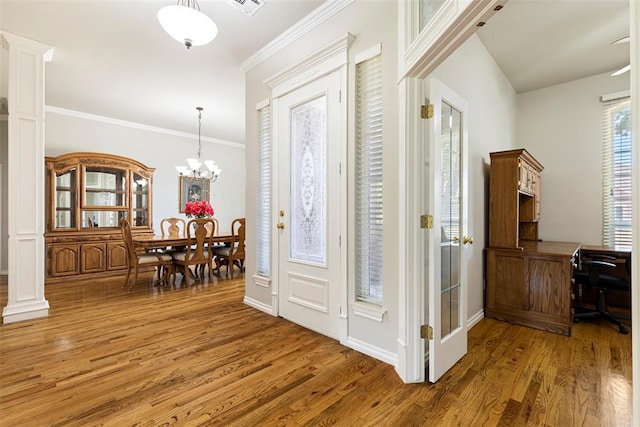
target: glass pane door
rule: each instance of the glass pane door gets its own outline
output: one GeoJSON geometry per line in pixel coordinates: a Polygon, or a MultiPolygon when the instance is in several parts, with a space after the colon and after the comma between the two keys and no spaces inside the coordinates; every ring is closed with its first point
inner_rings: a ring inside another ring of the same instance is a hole
{"type": "Polygon", "coordinates": [[[441,246],[441,337],[444,338],[461,326],[460,313],[460,272],[461,192],[461,143],[461,113],[449,104],[443,101],[441,119],[441,157],[442,161],[441,194],[440,208],[442,233],[441,246]]]}

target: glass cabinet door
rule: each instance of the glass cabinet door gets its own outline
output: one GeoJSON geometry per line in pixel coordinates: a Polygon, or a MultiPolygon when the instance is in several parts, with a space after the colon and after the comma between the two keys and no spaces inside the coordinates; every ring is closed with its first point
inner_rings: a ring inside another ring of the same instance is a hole
{"type": "Polygon", "coordinates": [[[149,226],[148,210],[149,208],[149,180],[135,173],[133,174],[132,189],[132,198],[131,203],[133,215],[132,220],[132,226],[149,226]]]}
{"type": "Polygon", "coordinates": [[[127,170],[103,167],[92,167],[85,168],[84,185],[84,191],[83,208],[81,218],[82,224],[82,228],[101,227],[118,227],[120,219],[127,217],[127,170]]]}
{"type": "Polygon", "coordinates": [[[76,217],[76,189],[77,169],[72,169],[63,173],[56,174],[55,179],[54,203],[55,217],[55,228],[74,228],[76,217]]]}
{"type": "Polygon", "coordinates": [[[90,206],[126,207],[126,200],[125,200],[127,180],[127,170],[114,169],[99,167],[87,167],[85,173],[85,183],[83,206],[90,206]]]}

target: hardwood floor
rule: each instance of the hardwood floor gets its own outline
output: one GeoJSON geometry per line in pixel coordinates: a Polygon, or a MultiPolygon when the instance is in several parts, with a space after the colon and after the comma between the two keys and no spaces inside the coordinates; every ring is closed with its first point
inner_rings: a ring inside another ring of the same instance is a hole
{"type": "MultiPolygon", "coordinates": [[[[217,280],[184,288],[154,287],[148,275],[129,292],[121,288],[122,279],[107,279],[85,283],[47,285],[45,294],[51,306],[49,318],[0,325],[0,426],[128,426],[180,425],[273,426],[326,425],[355,426],[629,426],[631,422],[631,335],[623,335],[605,323],[587,322],[574,325],[571,338],[483,318],[469,333],[469,353],[436,384],[403,384],[391,366],[343,346],[337,342],[242,304],[245,279],[217,280]]],[[[0,306],[5,307],[7,299],[6,276],[0,279],[0,306]]]]}

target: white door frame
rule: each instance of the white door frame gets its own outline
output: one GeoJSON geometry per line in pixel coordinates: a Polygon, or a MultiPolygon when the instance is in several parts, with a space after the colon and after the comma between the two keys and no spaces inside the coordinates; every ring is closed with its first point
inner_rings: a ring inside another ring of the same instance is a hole
{"type": "MultiPolygon", "coordinates": [[[[340,272],[340,312],[339,341],[345,345],[347,341],[347,246],[347,176],[346,172],[347,152],[347,102],[348,50],[355,37],[351,33],[346,34],[331,42],[287,69],[266,80],[265,84],[271,88],[273,129],[272,133],[273,151],[272,180],[273,184],[272,207],[272,224],[276,225],[279,221],[277,202],[280,198],[280,186],[277,178],[279,143],[287,129],[278,129],[278,120],[277,116],[280,105],[280,97],[323,76],[339,70],[341,75],[341,95],[339,132],[340,136],[340,161],[343,166],[340,180],[341,190],[340,194],[342,210],[340,214],[340,230],[342,238],[340,272]]],[[[276,316],[279,312],[279,260],[277,255],[272,257],[272,313],[276,316]]],[[[272,230],[272,236],[273,254],[277,254],[278,234],[275,225],[272,230]]]]}

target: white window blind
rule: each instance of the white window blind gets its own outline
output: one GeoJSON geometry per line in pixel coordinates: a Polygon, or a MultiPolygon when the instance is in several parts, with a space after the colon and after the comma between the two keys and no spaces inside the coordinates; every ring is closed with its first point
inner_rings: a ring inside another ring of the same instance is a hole
{"type": "Polygon", "coordinates": [[[632,196],[631,129],[630,99],[627,97],[603,101],[603,183],[602,193],[603,203],[603,244],[622,248],[631,249],[632,237],[632,196]]]}
{"type": "Polygon", "coordinates": [[[256,244],[257,254],[257,274],[266,277],[270,277],[270,273],[271,253],[270,249],[271,243],[270,225],[271,211],[271,115],[270,106],[268,105],[258,110],[258,117],[259,161],[257,215],[257,240],[256,244]]]}
{"type": "Polygon", "coordinates": [[[357,300],[382,305],[383,239],[383,187],[382,174],[383,170],[382,141],[382,67],[381,54],[356,64],[356,114],[355,181],[355,279],[357,300]]]}

